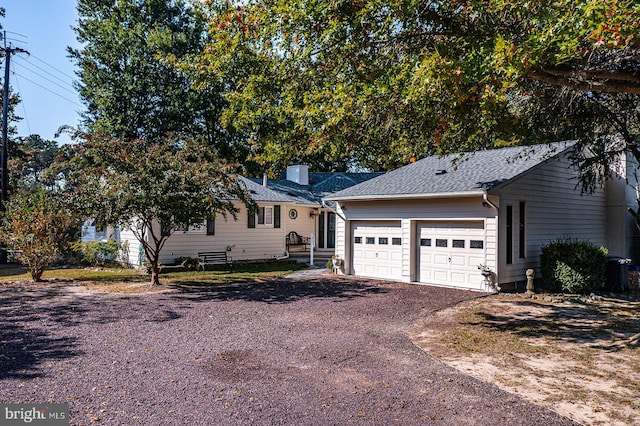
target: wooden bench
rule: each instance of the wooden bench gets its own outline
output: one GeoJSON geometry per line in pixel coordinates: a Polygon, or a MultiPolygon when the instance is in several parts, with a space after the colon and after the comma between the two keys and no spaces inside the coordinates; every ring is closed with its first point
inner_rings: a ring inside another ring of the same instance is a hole
{"type": "Polygon", "coordinates": [[[286,248],[289,252],[291,246],[302,246],[304,251],[306,251],[309,244],[309,238],[301,236],[295,231],[292,231],[287,234],[286,239],[286,248]]]}
{"type": "Polygon", "coordinates": [[[221,251],[219,252],[199,252],[198,255],[199,260],[198,269],[202,268],[203,272],[205,270],[205,266],[210,265],[225,265],[232,269],[232,260],[228,256],[228,251],[221,251]]]}

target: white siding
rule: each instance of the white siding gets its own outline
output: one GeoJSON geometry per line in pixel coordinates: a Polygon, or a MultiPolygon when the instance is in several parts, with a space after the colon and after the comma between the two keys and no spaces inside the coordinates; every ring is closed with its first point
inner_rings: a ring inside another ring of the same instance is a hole
{"type": "Polygon", "coordinates": [[[607,241],[607,218],[606,197],[604,191],[599,189],[590,195],[582,194],[575,178],[577,174],[566,157],[560,157],[544,164],[506,186],[500,190],[500,215],[498,249],[500,254],[499,265],[499,283],[506,283],[526,280],[525,271],[529,268],[535,268],[539,271],[540,248],[552,240],[565,237],[582,240],[586,240],[599,245],[605,245],[607,241]],[[506,212],[509,205],[513,207],[513,264],[506,265],[506,212]],[[519,241],[518,223],[520,202],[525,202],[525,218],[526,258],[520,258],[518,253],[519,241]]]}
{"type": "Polygon", "coordinates": [[[351,240],[350,234],[351,224],[347,221],[343,210],[342,209],[342,205],[338,204],[336,210],[336,223],[335,238],[336,240],[335,255],[344,260],[344,271],[350,271],[352,267],[351,262],[351,247],[347,242],[351,240]]]}
{"type": "MultiPolygon", "coordinates": [[[[224,251],[232,245],[229,255],[234,261],[271,259],[283,256],[285,250],[286,220],[284,216],[289,209],[285,205],[281,205],[281,228],[276,228],[272,225],[260,225],[256,223],[256,228],[248,228],[247,209],[243,206],[237,205],[240,209],[236,220],[229,214],[226,219],[221,215],[217,216],[215,226],[215,235],[206,235],[206,233],[193,233],[175,232],[167,239],[160,255],[160,262],[164,264],[174,263],[175,259],[181,257],[197,257],[197,253],[203,251],[224,251]]],[[[119,233],[119,241],[129,246],[123,253],[123,261],[132,266],[139,266],[140,245],[130,230],[122,228],[119,233]]],[[[313,228],[313,222],[307,212],[307,220],[313,228]]],[[[259,203],[260,206],[274,206],[274,204],[259,203]]],[[[159,232],[159,227],[154,231],[159,232]]]]}
{"type": "Polygon", "coordinates": [[[130,229],[124,228],[120,228],[117,234],[116,241],[120,242],[122,246],[120,256],[121,261],[128,266],[132,267],[136,267],[140,266],[140,253],[141,245],[130,229]]]}
{"type": "MultiPolygon", "coordinates": [[[[203,251],[223,251],[232,246],[229,254],[233,261],[271,259],[282,256],[285,251],[285,232],[283,212],[289,212],[285,205],[281,205],[281,228],[256,224],[256,228],[248,228],[248,220],[247,211],[244,206],[238,206],[240,210],[235,221],[231,214],[225,219],[221,214],[216,218],[215,229],[215,235],[195,234],[176,232],[169,237],[161,251],[160,262],[166,264],[173,263],[177,257],[197,257],[197,253],[203,251]]],[[[259,203],[259,206],[272,206],[275,204],[259,203]]]]}
{"type": "Polygon", "coordinates": [[[285,235],[292,231],[294,231],[300,235],[308,238],[313,232],[317,242],[317,237],[316,233],[318,217],[317,213],[317,209],[294,205],[282,205],[282,211],[281,215],[282,219],[282,225],[285,235]],[[296,219],[291,219],[289,213],[291,209],[295,209],[297,213],[296,219]],[[311,212],[314,212],[314,218],[311,217],[311,212]]]}

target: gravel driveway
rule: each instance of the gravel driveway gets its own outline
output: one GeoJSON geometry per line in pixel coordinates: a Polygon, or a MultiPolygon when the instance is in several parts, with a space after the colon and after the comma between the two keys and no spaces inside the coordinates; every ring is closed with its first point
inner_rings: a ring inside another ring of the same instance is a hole
{"type": "Polygon", "coordinates": [[[49,283],[44,286],[0,285],[0,403],[70,402],[71,424],[140,425],[335,425],[358,424],[401,425],[415,424],[442,425],[567,425],[575,423],[451,368],[412,345],[406,333],[418,318],[479,294],[442,288],[324,276],[304,276],[275,282],[221,286],[207,289],[132,296],[90,293],[64,283],[49,283]]]}

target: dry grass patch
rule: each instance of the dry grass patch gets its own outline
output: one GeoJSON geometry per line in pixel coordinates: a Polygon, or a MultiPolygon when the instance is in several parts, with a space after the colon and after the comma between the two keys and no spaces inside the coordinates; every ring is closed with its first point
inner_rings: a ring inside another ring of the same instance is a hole
{"type": "MultiPolygon", "coordinates": [[[[284,263],[280,264],[250,265],[229,271],[181,272],[174,272],[160,275],[161,286],[151,286],[149,275],[125,268],[63,268],[47,270],[43,275],[44,285],[48,282],[70,282],[77,286],[83,286],[90,291],[136,294],[173,291],[187,287],[203,287],[234,283],[260,282],[280,279],[297,270],[305,268],[305,264],[297,263],[284,263]]],[[[6,268],[0,271],[0,282],[22,282],[28,286],[30,277],[24,268],[6,268]]]]}
{"type": "Polygon", "coordinates": [[[636,333],[640,330],[640,302],[613,298],[604,298],[590,303],[574,298],[553,301],[496,295],[469,301],[435,314],[416,324],[411,337],[417,345],[463,371],[513,392],[585,424],[619,425],[640,424],[640,350],[636,333]]]}

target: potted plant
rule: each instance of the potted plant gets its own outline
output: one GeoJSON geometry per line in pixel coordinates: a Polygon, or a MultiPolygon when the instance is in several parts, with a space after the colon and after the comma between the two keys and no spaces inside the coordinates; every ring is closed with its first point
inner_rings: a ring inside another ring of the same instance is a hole
{"type": "Polygon", "coordinates": [[[481,276],[482,274],[485,278],[490,276],[492,275],[492,271],[490,267],[489,267],[485,264],[480,264],[477,266],[480,271],[481,271],[481,276]]]}

